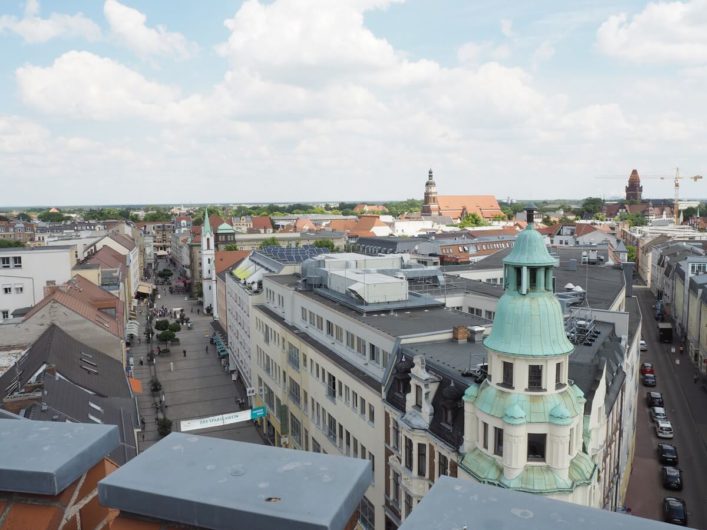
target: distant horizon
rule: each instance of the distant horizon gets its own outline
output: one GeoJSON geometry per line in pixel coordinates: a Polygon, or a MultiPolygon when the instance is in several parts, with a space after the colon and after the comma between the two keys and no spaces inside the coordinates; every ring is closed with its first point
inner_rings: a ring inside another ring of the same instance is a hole
{"type": "MultiPolygon", "coordinates": [[[[81,209],[102,208],[132,208],[136,209],[145,207],[172,208],[182,206],[186,208],[197,208],[207,206],[217,206],[237,207],[239,206],[252,207],[273,205],[280,206],[287,206],[295,204],[301,204],[311,206],[322,204],[352,203],[361,204],[381,204],[393,202],[403,202],[407,200],[423,200],[410,197],[405,199],[377,200],[342,200],[326,201],[322,200],[312,201],[297,200],[288,202],[222,202],[194,203],[178,202],[174,203],[112,204],[71,204],[31,205],[16,206],[10,205],[0,205],[0,212],[5,212],[11,210],[47,210],[53,208],[81,209]]],[[[545,203],[569,203],[578,204],[589,197],[584,197],[577,199],[560,198],[546,199],[539,198],[531,199],[513,199],[512,203],[540,202],[545,203]]],[[[644,197],[641,201],[650,201],[655,200],[673,202],[675,197],[658,198],[654,197],[644,197]]],[[[707,202],[707,198],[680,198],[681,202],[707,202]]],[[[624,198],[605,198],[606,203],[626,202],[624,198]]],[[[501,203],[507,204],[506,199],[496,198],[501,203]]]]}

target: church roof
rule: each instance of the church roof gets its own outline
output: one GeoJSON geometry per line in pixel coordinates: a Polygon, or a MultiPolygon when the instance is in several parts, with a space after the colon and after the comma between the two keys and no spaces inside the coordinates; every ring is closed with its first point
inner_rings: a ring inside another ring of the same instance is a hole
{"type": "Polygon", "coordinates": [[[232,226],[225,222],[218,226],[218,227],[216,231],[218,233],[235,233],[235,231],[232,226]]]}
{"type": "Polygon", "coordinates": [[[493,195],[438,195],[437,200],[440,210],[440,215],[448,215],[454,218],[460,218],[464,209],[467,214],[476,213],[484,218],[492,218],[497,215],[504,215],[496,199],[493,195]]]}

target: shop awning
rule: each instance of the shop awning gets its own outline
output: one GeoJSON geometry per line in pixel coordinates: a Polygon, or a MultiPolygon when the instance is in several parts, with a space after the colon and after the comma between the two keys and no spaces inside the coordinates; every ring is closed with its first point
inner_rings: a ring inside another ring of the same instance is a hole
{"type": "Polygon", "coordinates": [[[137,292],[144,294],[150,295],[154,289],[155,288],[154,284],[149,283],[145,282],[139,282],[137,288],[137,292]]]}

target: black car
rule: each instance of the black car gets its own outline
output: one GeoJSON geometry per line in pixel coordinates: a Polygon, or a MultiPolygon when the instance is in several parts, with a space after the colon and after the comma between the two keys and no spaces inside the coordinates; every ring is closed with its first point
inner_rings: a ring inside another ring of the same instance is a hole
{"type": "Polygon", "coordinates": [[[682,490],[682,473],[680,469],[676,467],[668,466],[664,466],[661,471],[662,483],[664,488],[674,490],[682,490]]]}
{"type": "Polygon", "coordinates": [[[646,392],[646,397],[647,403],[649,407],[664,407],[664,401],[661,393],[653,391],[646,392]]]}
{"type": "Polygon", "coordinates": [[[678,453],[676,447],[670,444],[664,443],[659,443],[657,446],[657,452],[660,463],[667,465],[674,466],[678,465],[678,453]]]}
{"type": "Polygon", "coordinates": [[[669,523],[683,526],[687,526],[687,515],[685,502],[683,499],[675,497],[665,497],[663,501],[663,509],[664,521],[669,523]]]}
{"type": "Polygon", "coordinates": [[[655,387],[656,385],[656,378],[654,374],[643,374],[641,377],[642,384],[647,387],[655,387]]]}

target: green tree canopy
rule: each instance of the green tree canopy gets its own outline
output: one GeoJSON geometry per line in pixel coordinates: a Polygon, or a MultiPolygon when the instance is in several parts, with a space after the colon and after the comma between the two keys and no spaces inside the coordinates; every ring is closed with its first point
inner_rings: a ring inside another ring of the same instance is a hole
{"type": "Polygon", "coordinates": [[[17,217],[18,220],[27,222],[32,221],[32,220],[31,216],[24,212],[22,212],[18,214],[17,217]]]}
{"type": "Polygon", "coordinates": [[[38,219],[44,222],[61,222],[67,219],[62,213],[58,212],[52,212],[47,210],[47,211],[42,212],[38,215],[38,219]]]}
{"type": "Polygon", "coordinates": [[[461,228],[484,226],[488,224],[479,214],[475,213],[471,213],[466,215],[461,221],[458,226],[461,228]]]}
{"type": "Polygon", "coordinates": [[[336,250],[335,246],[332,240],[326,239],[319,239],[321,240],[316,240],[313,244],[314,247],[321,248],[325,248],[329,250],[331,252],[335,252],[336,250]]]}
{"type": "Polygon", "coordinates": [[[26,244],[21,241],[15,240],[8,240],[0,239],[0,248],[5,248],[24,247],[25,245],[26,244]]]}
{"type": "Polygon", "coordinates": [[[598,213],[603,209],[604,202],[603,199],[595,197],[588,197],[582,202],[581,209],[583,214],[587,214],[593,216],[598,213]]]}
{"type": "Polygon", "coordinates": [[[621,213],[618,220],[628,223],[629,227],[638,226],[646,226],[647,222],[646,218],[642,214],[634,213],[621,213]]]}
{"type": "Polygon", "coordinates": [[[235,251],[239,250],[238,245],[234,243],[230,243],[230,244],[225,245],[224,250],[227,251],[235,251]]]}
{"type": "Polygon", "coordinates": [[[632,245],[626,245],[627,251],[627,260],[630,262],[634,262],[636,261],[637,251],[636,247],[632,245]]]}
{"type": "Polygon", "coordinates": [[[157,320],[154,327],[159,331],[163,331],[168,329],[169,327],[169,321],[165,319],[157,320]]]}
{"type": "Polygon", "coordinates": [[[281,246],[277,239],[274,237],[270,237],[265,239],[260,243],[259,248],[262,249],[268,247],[277,247],[281,246]]]}
{"type": "Polygon", "coordinates": [[[162,342],[169,342],[175,339],[176,335],[174,331],[168,330],[166,330],[161,332],[158,336],[158,340],[162,342]]]}

